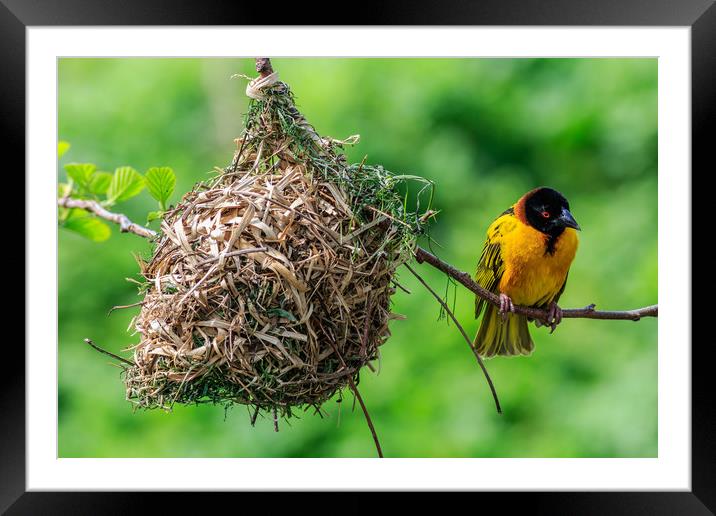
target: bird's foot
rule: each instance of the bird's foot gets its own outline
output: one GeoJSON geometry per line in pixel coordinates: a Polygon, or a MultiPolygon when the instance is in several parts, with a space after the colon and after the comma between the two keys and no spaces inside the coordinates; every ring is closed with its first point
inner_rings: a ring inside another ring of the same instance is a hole
{"type": "Polygon", "coordinates": [[[508,317],[508,312],[514,312],[515,310],[514,305],[510,297],[505,294],[500,293],[499,298],[500,306],[499,313],[501,314],[503,321],[506,321],[508,317]]]}
{"type": "Polygon", "coordinates": [[[558,306],[556,302],[551,302],[548,309],[548,313],[546,323],[551,329],[550,334],[553,333],[557,326],[561,323],[562,319],[562,309],[558,306]]]}

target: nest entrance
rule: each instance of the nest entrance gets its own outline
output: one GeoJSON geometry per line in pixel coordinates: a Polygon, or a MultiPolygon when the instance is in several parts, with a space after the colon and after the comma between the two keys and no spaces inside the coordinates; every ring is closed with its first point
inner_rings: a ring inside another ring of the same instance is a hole
{"type": "Polygon", "coordinates": [[[256,99],[250,103],[246,126],[231,165],[213,180],[196,185],[162,221],[162,231],[151,259],[140,263],[144,279],[144,302],[134,324],[142,340],[134,348],[134,365],[124,371],[128,398],[142,408],[169,408],[175,403],[238,403],[291,416],[291,408],[319,406],[350,382],[357,382],[360,369],[379,357],[379,348],[389,336],[390,307],[396,269],[410,257],[423,222],[416,211],[409,211],[399,187],[408,177],[392,175],[381,167],[347,164],[340,141],[320,137],[295,108],[290,90],[274,76],[251,83],[256,99]]]}

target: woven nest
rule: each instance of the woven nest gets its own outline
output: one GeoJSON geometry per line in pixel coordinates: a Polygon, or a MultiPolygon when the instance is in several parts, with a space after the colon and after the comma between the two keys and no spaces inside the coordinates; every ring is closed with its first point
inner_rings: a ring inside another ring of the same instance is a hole
{"type": "Polygon", "coordinates": [[[133,323],[142,340],[134,348],[134,365],[124,371],[128,398],[142,408],[170,408],[175,403],[240,403],[290,416],[292,407],[314,407],[320,410],[320,405],[352,381],[357,383],[360,369],[379,357],[379,348],[389,336],[390,309],[397,268],[409,258],[426,217],[406,209],[405,176],[394,176],[380,167],[347,164],[340,141],[320,137],[295,108],[290,90],[274,76],[253,81],[247,91],[252,97],[242,137],[236,140],[238,149],[230,165],[212,180],[196,185],[177,206],[165,214],[153,256],[147,261],[140,260],[144,298],[141,311],[133,323]]]}

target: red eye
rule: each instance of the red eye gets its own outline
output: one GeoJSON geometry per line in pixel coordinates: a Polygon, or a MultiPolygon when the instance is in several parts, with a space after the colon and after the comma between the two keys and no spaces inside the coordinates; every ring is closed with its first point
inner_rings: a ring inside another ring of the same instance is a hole
{"type": "Polygon", "coordinates": [[[547,211],[542,211],[541,214],[542,217],[545,218],[549,218],[550,216],[549,212],[547,211]]]}

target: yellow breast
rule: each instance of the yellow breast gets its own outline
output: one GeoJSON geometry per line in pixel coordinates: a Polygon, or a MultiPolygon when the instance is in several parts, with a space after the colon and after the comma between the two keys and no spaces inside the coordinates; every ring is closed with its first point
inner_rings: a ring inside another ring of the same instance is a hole
{"type": "Polygon", "coordinates": [[[548,236],[515,219],[514,230],[503,236],[501,251],[505,269],[499,285],[500,291],[510,296],[514,303],[529,306],[543,306],[549,304],[560,291],[576,253],[578,242],[577,231],[568,227],[557,239],[552,253],[547,252],[548,236]]]}

